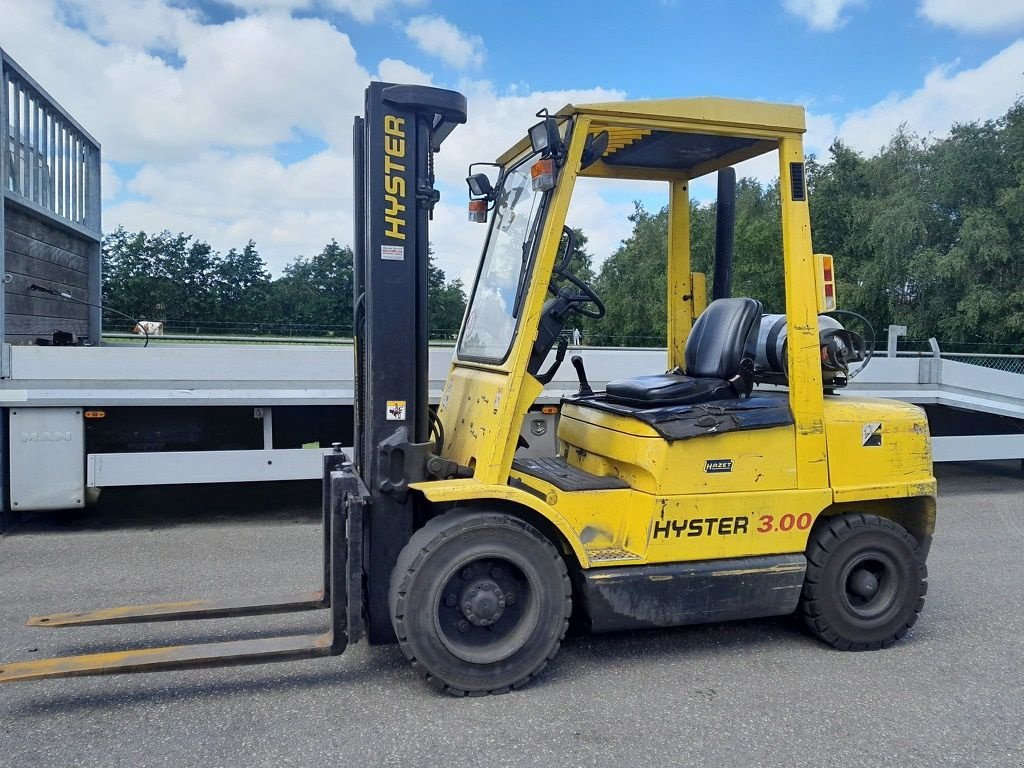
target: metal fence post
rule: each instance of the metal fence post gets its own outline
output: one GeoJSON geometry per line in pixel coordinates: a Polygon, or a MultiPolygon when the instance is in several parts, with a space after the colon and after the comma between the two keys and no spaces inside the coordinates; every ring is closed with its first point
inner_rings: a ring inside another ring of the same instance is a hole
{"type": "MultiPolygon", "coordinates": [[[[5,53],[0,47],[0,280],[4,280],[6,273],[5,214],[7,189],[10,170],[8,166],[8,155],[10,146],[8,109],[9,87],[5,53]]],[[[6,345],[6,318],[4,281],[0,286],[0,378],[8,378],[10,373],[6,366],[10,356],[2,353],[6,345]]]]}
{"type": "Polygon", "coordinates": [[[888,330],[887,356],[891,358],[897,357],[898,338],[906,336],[908,330],[907,326],[895,325],[889,325],[888,330]]]}

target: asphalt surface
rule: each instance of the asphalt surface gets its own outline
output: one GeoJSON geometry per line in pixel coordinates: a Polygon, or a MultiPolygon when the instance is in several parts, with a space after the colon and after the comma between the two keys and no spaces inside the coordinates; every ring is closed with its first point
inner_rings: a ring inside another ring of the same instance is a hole
{"type": "MultiPolygon", "coordinates": [[[[0,687],[0,766],[427,766],[690,766],[1024,766],[1024,477],[1015,464],[940,466],[940,518],[930,561],[930,588],[923,618],[903,642],[883,652],[843,653],[821,645],[788,619],[750,621],[631,634],[569,637],[549,670],[529,689],[498,697],[456,700],[436,693],[416,678],[396,647],[353,646],[343,657],[258,666],[24,683],[0,687]]],[[[76,520],[31,519],[0,541],[0,661],[158,644],[248,638],[276,631],[313,632],[324,628],[323,614],[50,631],[23,626],[29,614],[205,596],[251,596],[312,588],[319,578],[318,488],[305,485],[241,495],[219,491],[120,494],[76,520]]]]}

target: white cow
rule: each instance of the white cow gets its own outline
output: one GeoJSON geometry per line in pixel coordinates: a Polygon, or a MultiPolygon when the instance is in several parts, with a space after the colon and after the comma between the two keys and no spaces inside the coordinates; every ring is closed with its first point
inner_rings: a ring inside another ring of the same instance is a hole
{"type": "Polygon", "coordinates": [[[133,327],[131,333],[141,335],[156,336],[160,336],[164,335],[164,322],[140,321],[133,327]]]}

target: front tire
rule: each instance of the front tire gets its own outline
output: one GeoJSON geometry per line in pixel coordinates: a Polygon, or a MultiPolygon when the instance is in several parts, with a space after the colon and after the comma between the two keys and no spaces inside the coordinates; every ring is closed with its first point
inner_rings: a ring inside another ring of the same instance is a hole
{"type": "Polygon", "coordinates": [[[400,554],[392,574],[389,597],[393,625],[402,649],[418,672],[439,689],[456,696],[504,693],[530,683],[556,654],[567,629],[571,608],[571,586],[565,563],[556,549],[541,533],[521,519],[502,513],[455,511],[433,518],[412,536],[400,554]]]}
{"type": "Polygon", "coordinates": [[[812,533],[807,550],[808,564],[803,591],[798,609],[810,631],[820,639],[842,650],[872,650],[890,646],[905,635],[916,622],[923,607],[927,586],[926,564],[919,558],[916,541],[903,527],[890,520],[875,515],[854,513],[824,519],[812,533]]]}

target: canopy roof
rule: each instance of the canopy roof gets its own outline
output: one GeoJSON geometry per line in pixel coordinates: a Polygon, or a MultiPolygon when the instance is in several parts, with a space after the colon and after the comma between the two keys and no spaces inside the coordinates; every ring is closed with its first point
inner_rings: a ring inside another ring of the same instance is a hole
{"type": "MultiPolygon", "coordinates": [[[[634,178],[693,178],[776,149],[779,138],[798,136],[806,131],[804,109],[799,106],[756,101],[705,97],[699,98],[630,101],[567,105],[556,114],[560,117],[585,116],[591,119],[591,135],[607,129],[610,143],[601,160],[585,170],[582,175],[634,178]]],[[[505,162],[528,148],[528,140],[524,139],[502,157],[499,162],[505,162]]]]}

